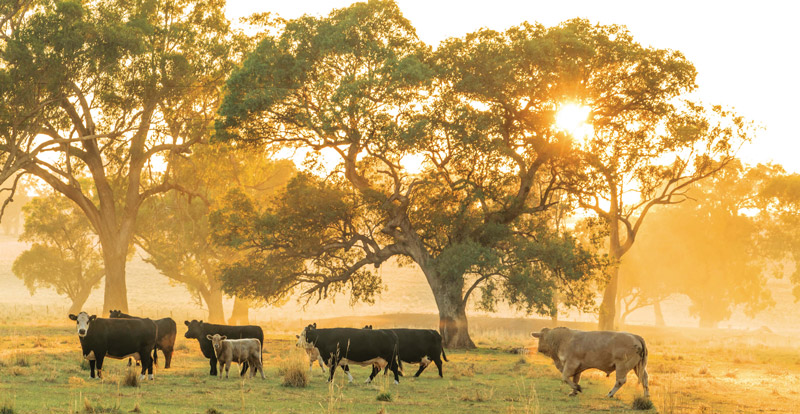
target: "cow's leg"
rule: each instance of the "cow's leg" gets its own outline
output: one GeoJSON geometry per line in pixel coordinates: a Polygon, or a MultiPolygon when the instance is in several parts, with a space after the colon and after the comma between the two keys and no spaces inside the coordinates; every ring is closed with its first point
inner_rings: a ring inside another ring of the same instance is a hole
{"type": "Polygon", "coordinates": [[[175,348],[170,346],[163,349],[163,351],[165,359],[165,364],[164,368],[168,370],[171,366],[171,361],[174,350],[174,349],[175,348]]]}
{"type": "Polygon", "coordinates": [[[612,398],[617,391],[626,383],[628,370],[623,368],[617,368],[616,373],[616,381],[615,385],[612,389],[608,394],[607,397],[612,398]]]}
{"type": "Polygon", "coordinates": [[[223,377],[224,368],[225,364],[223,361],[218,361],[219,367],[219,371],[217,372],[217,376],[218,376],[221,381],[223,377]]]}
{"type": "MultiPolygon", "coordinates": [[[[216,355],[212,355],[209,360],[210,364],[210,375],[214,376],[218,375],[217,370],[217,360],[216,355]]],[[[220,370],[221,372],[221,368],[220,366],[220,370]]]]}
{"type": "Polygon", "coordinates": [[[349,367],[347,364],[343,366],[343,369],[348,378],[348,382],[351,383],[355,382],[354,381],[354,379],[350,372],[349,367]]]}
{"type": "Polygon", "coordinates": [[[399,384],[399,380],[400,374],[399,366],[396,360],[397,359],[392,358],[390,363],[389,364],[390,368],[394,374],[394,382],[395,384],[399,384]]]}
{"type": "Polygon", "coordinates": [[[95,353],[95,354],[97,373],[98,378],[102,379],[103,377],[102,373],[102,369],[104,358],[104,353],[95,353]]]}
{"type": "MultiPolygon", "coordinates": [[[[263,379],[265,379],[265,375],[263,371],[263,364],[260,355],[256,361],[257,365],[256,366],[258,371],[259,371],[262,378],[263,379]]],[[[255,376],[255,375],[256,374],[252,375],[255,376]]]]}
{"type": "Polygon", "coordinates": [[[89,360],[90,374],[90,378],[95,378],[95,369],[96,363],[95,359],[91,359],[89,360]]]}
{"type": "Polygon", "coordinates": [[[339,362],[335,357],[331,357],[328,364],[329,368],[329,378],[328,382],[332,382],[333,380],[335,371],[337,366],[339,362]]]}
{"type": "MultiPolygon", "coordinates": [[[[246,360],[241,363],[241,364],[240,376],[244,376],[247,373],[249,366],[248,362],[246,360]]],[[[254,373],[253,374],[254,376],[254,373]]]]}
{"type": "MultiPolygon", "coordinates": [[[[147,350],[140,350],[141,366],[141,371],[140,380],[144,380],[146,372],[150,377],[150,379],[153,379],[152,374],[152,370],[153,360],[151,356],[147,350]]],[[[155,352],[154,348],[152,352],[155,352]]]]}
{"type": "Polygon", "coordinates": [[[232,361],[227,361],[225,364],[225,375],[226,379],[229,378],[229,371],[232,364],[232,361]]]}
{"type": "Polygon", "coordinates": [[[563,366],[562,376],[562,380],[566,383],[571,387],[573,391],[568,395],[573,396],[577,395],[577,393],[582,391],[581,386],[572,381],[572,377],[579,373],[579,368],[580,364],[577,362],[569,361],[563,366]]]}
{"type": "MultiPolygon", "coordinates": [[[[322,359],[321,355],[318,355],[317,360],[323,374],[326,372],[324,360],[322,359]]],[[[312,363],[313,365],[313,362],[312,363]]]]}
{"type": "Polygon", "coordinates": [[[419,369],[415,375],[415,377],[419,377],[419,376],[426,368],[430,363],[430,361],[427,357],[423,357],[420,363],[420,365],[419,369]]]}
{"type": "Polygon", "coordinates": [[[443,374],[442,371],[443,363],[441,359],[442,358],[437,358],[433,360],[437,367],[440,378],[443,378],[443,374]]]}

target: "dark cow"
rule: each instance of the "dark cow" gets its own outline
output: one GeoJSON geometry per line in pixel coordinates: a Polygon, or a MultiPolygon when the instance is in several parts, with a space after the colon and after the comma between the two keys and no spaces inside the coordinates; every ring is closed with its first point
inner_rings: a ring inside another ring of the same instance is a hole
{"type": "Polygon", "coordinates": [[[105,356],[120,359],[131,357],[141,360],[141,378],[144,378],[145,372],[149,373],[149,379],[153,380],[153,360],[150,352],[155,353],[155,346],[157,334],[157,326],[151,319],[111,319],[97,318],[95,314],[90,316],[85,312],[81,312],[77,315],[70,314],[69,318],[77,322],[77,331],[80,341],[84,358],[89,360],[91,378],[95,378],[95,368],[96,366],[98,378],[102,378],[102,369],[105,356]]]}
{"type": "MultiPolygon", "coordinates": [[[[193,320],[184,322],[188,328],[185,338],[193,338],[198,340],[203,355],[210,360],[210,375],[217,375],[217,359],[212,342],[208,338],[209,335],[220,334],[218,335],[225,336],[229,339],[234,339],[253,338],[258,339],[263,347],[263,332],[261,327],[252,325],[236,326],[221,325],[206,323],[202,321],[193,320]]],[[[242,376],[247,372],[248,364],[243,362],[240,375],[242,376]]]]}
{"type": "MultiPolygon", "coordinates": [[[[436,330],[426,329],[415,329],[398,328],[389,330],[396,334],[399,342],[399,358],[400,362],[419,364],[419,368],[414,377],[418,377],[432,361],[438,368],[439,376],[443,378],[442,367],[442,358],[446,361],[448,361],[442,345],[442,337],[436,330]]],[[[363,329],[373,329],[371,325],[367,325],[363,329]]],[[[378,369],[375,366],[373,370],[378,369]]]]}
{"type": "MultiPolygon", "coordinates": [[[[315,324],[306,326],[298,337],[297,346],[305,349],[317,348],[319,353],[330,369],[329,382],[333,379],[336,367],[351,364],[356,364],[364,366],[379,366],[379,370],[387,366],[393,372],[395,384],[399,384],[398,345],[397,335],[388,330],[367,330],[352,328],[317,329],[315,324]]],[[[378,371],[374,370],[366,382],[371,382],[378,371]]]]}
{"type": "MultiPolygon", "coordinates": [[[[169,317],[155,320],[154,321],[158,329],[158,336],[156,342],[156,350],[160,349],[163,353],[165,358],[165,369],[170,368],[177,331],[176,322],[169,317]]],[[[130,319],[143,319],[143,318],[130,315],[123,313],[119,310],[110,310],[110,318],[115,319],[123,318],[130,319]]],[[[154,364],[157,364],[157,353],[153,354],[154,364]]]]}

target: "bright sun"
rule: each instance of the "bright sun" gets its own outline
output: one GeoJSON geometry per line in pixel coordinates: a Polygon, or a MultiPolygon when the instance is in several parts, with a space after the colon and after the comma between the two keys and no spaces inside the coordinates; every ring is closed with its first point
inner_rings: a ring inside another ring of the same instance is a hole
{"type": "Polygon", "coordinates": [[[575,138],[584,139],[593,134],[593,128],[587,121],[591,111],[590,107],[573,103],[561,105],[556,115],[556,127],[570,134],[575,138]]]}

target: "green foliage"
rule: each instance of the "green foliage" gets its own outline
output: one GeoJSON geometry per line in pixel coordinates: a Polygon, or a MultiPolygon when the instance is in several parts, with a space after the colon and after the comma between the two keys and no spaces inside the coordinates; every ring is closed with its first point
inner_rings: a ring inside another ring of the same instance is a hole
{"type": "Polygon", "coordinates": [[[14,262],[12,269],[16,276],[22,279],[32,294],[40,287],[54,288],[58,294],[66,296],[72,300],[74,309],[79,310],[93,289],[97,288],[104,274],[99,243],[88,221],[68,199],[55,193],[33,199],[23,209],[25,216],[24,232],[20,237],[21,241],[32,243],[29,249],[20,254],[14,262]]]}

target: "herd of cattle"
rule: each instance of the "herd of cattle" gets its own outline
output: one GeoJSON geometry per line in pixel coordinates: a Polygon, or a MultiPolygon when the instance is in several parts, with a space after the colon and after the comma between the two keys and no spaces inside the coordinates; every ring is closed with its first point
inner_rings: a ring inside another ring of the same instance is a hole
{"type": "MultiPolygon", "coordinates": [[[[419,376],[432,361],[438,369],[438,374],[442,378],[442,360],[447,361],[441,335],[434,329],[372,329],[371,324],[362,328],[317,328],[316,323],[305,327],[297,337],[296,346],[305,350],[309,357],[309,369],[313,369],[313,362],[317,360],[324,374],[329,367],[328,381],[332,380],[337,367],[341,367],[351,383],[353,378],[349,371],[350,364],[373,367],[368,383],[382,370],[393,372],[395,385],[399,383],[403,363],[420,364],[415,376],[419,376]]],[[[582,391],[579,381],[582,372],[589,369],[599,369],[607,374],[616,373],[616,384],[607,397],[612,397],[626,381],[627,373],[633,369],[643,386],[645,397],[649,396],[648,379],[646,368],[648,351],[643,338],[630,333],[601,331],[587,332],[560,327],[553,329],[545,328],[530,335],[539,339],[538,352],[552,358],[563,379],[572,389],[571,397],[582,391]]],[[[165,368],[170,368],[177,331],[175,322],[170,318],[154,320],[136,317],[112,309],[109,318],[98,318],[85,312],[68,315],[76,324],[83,355],[89,362],[91,378],[101,378],[104,357],[119,359],[132,358],[141,363],[141,379],[153,379],[153,366],[157,361],[157,351],[161,349],[165,359],[165,368]]],[[[249,368],[252,378],[259,372],[264,379],[262,360],[264,334],[260,326],[231,326],[192,321],[184,321],[187,327],[186,338],[197,340],[203,355],[210,360],[210,375],[222,377],[223,367],[227,378],[231,363],[235,362],[241,366],[240,376],[244,376],[249,368]]]]}

